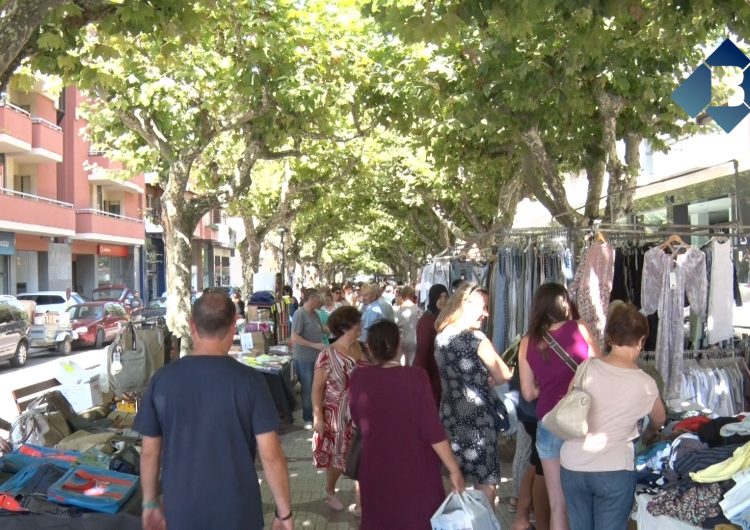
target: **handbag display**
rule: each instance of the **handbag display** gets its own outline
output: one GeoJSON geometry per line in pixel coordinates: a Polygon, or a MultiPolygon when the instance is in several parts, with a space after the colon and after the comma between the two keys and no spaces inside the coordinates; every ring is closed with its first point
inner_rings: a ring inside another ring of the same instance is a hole
{"type": "Polygon", "coordinates": [[[344,474],[353,480],[357,480],[358,476],[358,469],[361,451],[361,443],[362,443],[360,430],[354,426],[354,433],[345,460],[345,467],[344,474]]]}
{"type": "Polygon", "coordinates": [[[108,348],[107,363],[107,369],[110,391],[119,397],[127,393],[144,391],[153,373],[164,364],[164,332],[159,328],[139,328],[129,323],[122,331],[108,348]]]}
{"type": "Polygon", "coordinates": [[[545,333],[545,340],[552,349],[575,374],[573,386],[570,390],[542,420],[542,424],[557,437],[563,440],[584,437],[588,432],[588,414],[591,404],[591,396],[582,388],[589,361],[585,360],[579,368],[570,356],[549,333],[545,333]]]}

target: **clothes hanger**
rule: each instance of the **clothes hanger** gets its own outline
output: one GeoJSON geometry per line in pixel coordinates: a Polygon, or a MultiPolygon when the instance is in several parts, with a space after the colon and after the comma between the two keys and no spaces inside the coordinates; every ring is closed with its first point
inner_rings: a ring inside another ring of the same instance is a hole
{"type": "Polygon", "coordinates": [[[678,234],[674,233],[668,237],[666,241],[662,243],[659,247],[662,251],[669,250],[673,255],[681,247],[687,247],[687,245],[678,234]]]}

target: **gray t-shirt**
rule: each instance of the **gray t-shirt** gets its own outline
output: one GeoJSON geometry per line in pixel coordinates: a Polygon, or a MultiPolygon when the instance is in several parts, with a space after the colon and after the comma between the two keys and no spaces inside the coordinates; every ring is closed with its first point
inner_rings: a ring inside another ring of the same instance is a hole
{"type": "MultiPolygon", "coordinates": [[[[323,331],[321,322],[317,312],[310,313],[301,307],[293,314],[291,331],[296,333],[308,341],[315,343],[322,343],[323,331]]],[[[319,353],[318,349],[295,344],[293,345],[293,357],[301,361],[310,362],[315,362],[319,353]]]]}

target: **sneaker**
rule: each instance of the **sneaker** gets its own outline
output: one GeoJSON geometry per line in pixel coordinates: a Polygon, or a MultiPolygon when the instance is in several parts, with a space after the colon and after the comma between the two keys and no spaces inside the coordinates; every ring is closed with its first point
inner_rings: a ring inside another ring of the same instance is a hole
{"type": "Polygon", "coordinates": [[[327,493],[327,498],[326,503],[330,508],[336,511],[340,511],[344,509],[344,506],[341,500],[335,495],[328,495],[327,493]]]}
{"type": "Polygon", "coordinates": [[[304,425],[304,429],[307,430],[312,430],[313,426],[312,422],[305,422],[304,425]]]}

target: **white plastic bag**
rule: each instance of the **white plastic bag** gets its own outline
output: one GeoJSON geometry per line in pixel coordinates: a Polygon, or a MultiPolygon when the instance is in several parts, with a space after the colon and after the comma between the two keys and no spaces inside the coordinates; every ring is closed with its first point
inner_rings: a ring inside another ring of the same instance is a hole
{"type": "Polygon", "coordinates": [[[432,530],[501,530],[501,527],[486,497],[480,490],[466,490],[461,494],[454,492],[450,493],[446,499],[431,518],[432,530]]]}

